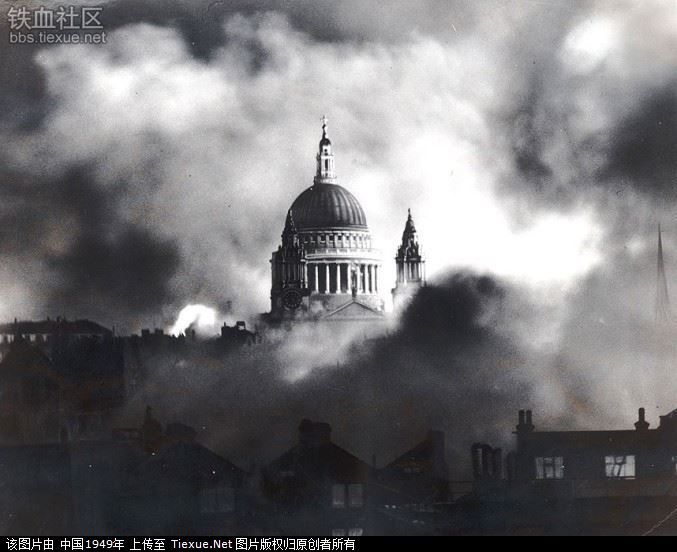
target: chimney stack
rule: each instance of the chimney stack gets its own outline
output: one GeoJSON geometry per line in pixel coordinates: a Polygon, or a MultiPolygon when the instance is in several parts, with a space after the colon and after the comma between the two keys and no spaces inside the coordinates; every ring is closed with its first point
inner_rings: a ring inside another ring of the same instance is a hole
{"type": "Polygon", "coordinates": [[[645,409],[643,408],[639,408],[638,415],[638,421],[634,425],[637,431],[644,431],[648,429],[650,424],[645,420],[645,409]]]}
{"type": "Polygon", "coordinates": [[[532,410],[519,410],[518,419],[518,424],[516,427],[516,431],[518,434],[525,433],[529,433],[534,431],[535,427],[532,421],[532,410]]]}

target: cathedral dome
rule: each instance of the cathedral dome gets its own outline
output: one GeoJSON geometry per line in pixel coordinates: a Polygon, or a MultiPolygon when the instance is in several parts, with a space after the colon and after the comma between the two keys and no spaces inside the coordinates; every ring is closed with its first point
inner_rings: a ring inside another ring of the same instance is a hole
{"type": "Polygon", "coordinates": [[[354,195],[344,188],[335,184],[316,184],[300,194],[292,204],[291,209],[294,221],[298,230],[333,229],[344,229],[367,230],[367,222],[363,209],[354,195]]]}
{"type": "Polygon", "coordinates": [[[359,319],[380,320],[383,315],[383,301],[380,295],[381,267],[380,252],[373,248],[364,210],[354,195],[338,184],[332,147],[327,131],[327,118],[323,117],[322,136],[316,156],[316,172],[312,185],[297,196],[288,211],[281,244],[271,257],[271,315],[272,319],[305,320],[328,318],[335,320],[359,319]]]}

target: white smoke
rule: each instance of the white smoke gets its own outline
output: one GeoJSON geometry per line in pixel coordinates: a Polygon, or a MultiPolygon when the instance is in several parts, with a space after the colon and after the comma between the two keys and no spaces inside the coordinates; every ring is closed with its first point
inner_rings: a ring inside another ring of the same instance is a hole
{"type": "Polygon", "coordinates": [[[495,191],[507,154],[491,130],[491,115],[509,95],[496,42],[473,41],[460,47],[428,37],[414,36],[397,45],[321,43],[294,29],[280,14],[257,18],[233,17],[224,25],[229,41],[206,62],[193,58],[177,30],[144,24],[127,26],[112,33],[106,49],[71,46],[42,51],[36,58],[46,75],[49,92],[57,100],[39,147],[57,165],[95,160],[104,186],[128,182],[122,215],[181,245],[183,267],[172,283],[176,297],[203,302],[237,299],[242,318],[267,309],[270,252],[276,247],[289,204],[312,182],[320,114],[330,114],[340,183],[350,189],[363,204],[376,245],[383,251],[385,280],[394,281],[393,257],[406,219],[407,208],[411,206],[428,260],[429,277],[454,266],[469,267],[559,289],[585,275],[598,255],[594,214],[559,214],[555,225],[534,216],[519,230],[512,225],[510,211],[495,191]],[[558,254],[547,274],[537,272],[556,241],[558,254]],[[250,56],[257,49],[264,53],[257,67],[250,56]],[[363,102],[364,97],[380,98],[380,102],[363,102]]]}

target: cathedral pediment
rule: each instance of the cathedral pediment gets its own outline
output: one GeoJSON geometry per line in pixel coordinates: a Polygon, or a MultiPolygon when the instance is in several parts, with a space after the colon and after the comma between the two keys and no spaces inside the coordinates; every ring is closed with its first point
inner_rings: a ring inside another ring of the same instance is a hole
{"type": "Polygon", "coordinates": [[[346,320],[383,319],[384,315],[383,312],[370,307],[356,300],[352,300],[321,317],[324,320],[346,320]]]}

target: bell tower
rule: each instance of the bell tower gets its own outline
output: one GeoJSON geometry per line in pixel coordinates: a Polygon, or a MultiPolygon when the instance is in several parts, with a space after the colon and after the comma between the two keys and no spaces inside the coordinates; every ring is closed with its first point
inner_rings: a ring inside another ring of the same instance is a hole
{"type": "Polygon", "coordinates": [[[282,243],[274,253],[271,260],[272,268],[271,313],[277,316],[294,315],[298,312],[307,310],[307,298],[309,294],[308,283],[306,252],[294,222],[291,208],[288,212],[282,236],[282,243]]]}
{"type": "Polygon", "coordinates": [[[407,303],[417,290],[426,285],[425,274],[425,261],[411,213],[409,208],[401,243],[395,256],[396,268],[396,285],[392,292],[394,309],[398,310],[407,303]]]}

